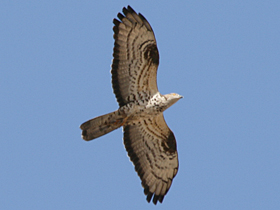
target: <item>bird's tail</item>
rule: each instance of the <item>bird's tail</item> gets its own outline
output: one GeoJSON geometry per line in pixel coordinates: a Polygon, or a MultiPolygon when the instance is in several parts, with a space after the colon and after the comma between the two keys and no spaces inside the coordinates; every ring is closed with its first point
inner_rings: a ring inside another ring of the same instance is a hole
{"type": "Polygon", "coordinates": [[[112,112],[92,119],[87,121],[80,126],[82,130],[82,137],[83,139],[88,141],[97,138],[110,132],[122,126],[124,123],[125,118],[117,111],[112,112]]]}

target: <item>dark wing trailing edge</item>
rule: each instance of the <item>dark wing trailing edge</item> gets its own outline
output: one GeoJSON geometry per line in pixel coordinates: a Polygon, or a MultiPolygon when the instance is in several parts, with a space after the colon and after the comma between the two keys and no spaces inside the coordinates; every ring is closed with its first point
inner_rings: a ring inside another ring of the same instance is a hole
{"type": "MultiPolygon", "coordinates": [[[[148,202],[152,201],[156,205],[158,201],[161,203],[167,193],[178,170],[178,157],[175,137],[173,133],[166,124],[162,113],[153,116],[149,119],[145,118],[141,119],[141,115],[139,115],[139,122],[134,121],[125,123],[127,119],[130,115],[126,113],[120,113],[120,109],[117,111],[97,117],[86,122],[81,125],[83,139],[88,140],[94,139],[106,134],[122,126],[124,130],[124,144],[129,156],[135,167],[135,170],[142,181],[142,185],[148,202]]],[[[157,83],[157,70],[159,63],[159,55],[155,38],[153,31],[149,23],[140,13],[138,14],[129,6],[123,9],[123,14],[118,13],[119,20],[113,19],[114,27],[113,26],[115,43],[114,44],[113,60],[111,72],[113,89],[120,107],[121,107],[131,102],[137,105],[137,100],[143,100],[147,101],[158,92],[157,83]]]]}
{"type": "Polygon", "coordinates": [[[112,81],[113,89],[120,107],[137,98],[137,94],[142,93],[152,95],[158,92],[156,79],[157,73],[157,69],[159,62],[159,55],[153,30],[148,22],[140,13],[138,15],[129,5],[127,8],[123,8],[123,14],[119,13],[118,16],[119,20],[113,19],[114,27],[113,26],[115,43],[114,44],[113,60],[111,74],[112,72],[112,81]]]}
{"type": "MultiPolygon", "coordinates": [[[[123,14],[119,13],[118,16],[119,20],[113,19],[114,27],[113,26],[115,40],[114,47],[112,69],[112,81],[113,89],[120,107],[125,105],[130,102],[134,102],[142,96],[147,99],[158,92],[157,83],[157,70],[159,63],[159,55],[153,30],[147,20],[140,13],[138,14],[129,6],[123,9],[123,14]]],[[[162,202],[171,185],[173,179],[177,173],[178,167],[178,160],[176,146],[176,141],[173,133],[167,125],[162,114],[159,115],[148,120],[144,119],[137,124],[124,126],[124,143],[129,156],[142,182],[142,184],[148,203],[152,200],[155,205],[158,201],[162,202]]]]}
{"type": "Polygon", "coordinates": [[[124,143],[129,156],[135,167],[137,173],[141,180],[145,195],[147,195],[147,201],[149,202],[152,200],[155,205],[157,201],[162,202],[170,187],[173,179],[176,175],[178,170],[178,158],[176,146],[176,141],[173,133],[167,125],[162,114],[148,120],[144,120],[137,124],[133,125],[124,126],[124,143]]]}

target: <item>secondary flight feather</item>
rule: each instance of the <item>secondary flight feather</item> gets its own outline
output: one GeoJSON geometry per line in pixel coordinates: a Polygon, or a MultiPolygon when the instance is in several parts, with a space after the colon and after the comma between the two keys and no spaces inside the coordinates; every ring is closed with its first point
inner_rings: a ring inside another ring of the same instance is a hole
{"type": "Polygon", "coordinates": [[[114,46],[112,69],[112,85],[119,107],[116,111],[97,117],[86,122],[81,125],[83,139],[88,141],[97,138],[110,132],[118,128],[123,127],[124,135],[124,144],[130,158],[134,165],[142,184],[148,203],[152,200],[155,205],[158,201],[162,202],[170,187],[173,179],[176,175],[178,170],[178,157],[175,137],[173,133],[167,125],[164,119],[163,112],[183,97],[181,95],[174,93],[163,95],[159,93],[157,86],[157,70],[159,63],[159,55],[155,37],[151,26],[142,14],[138,14],[129,6],[123,9],[123,14],[118,13],[117,18],[113,20],[114,26],[113,28],[115,41],[114,46]]]}

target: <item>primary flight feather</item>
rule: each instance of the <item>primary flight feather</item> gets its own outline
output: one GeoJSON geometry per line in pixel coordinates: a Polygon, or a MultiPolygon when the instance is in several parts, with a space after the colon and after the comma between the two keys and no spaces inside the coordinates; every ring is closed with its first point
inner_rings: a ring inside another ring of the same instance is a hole
{"type": "Polygon", "coordinates": [[[175,136],[166,123],[163,116],[163,111],[178,101],[182,96],[175,93],[163,95],[160,94],[157,87],[157,70],[159,63],[159,55],[155,38],[153,31],[150,25],[143,15],[137,13],[129,6],[123,9],[123,14],[119,13],[118,18],[113,20],[114,25],[113,29],[115,42],[114,47],[112,69],[112,84],[115,95],[119,105],[119,109],[113,112],[97,117],[86,122],[81,125],[83,139],[88,141],[97,138],[110,132],[122,126],[124,133],[124,144],[129,156],[135,167],[135,169],[141,180],[148,203],[152,200],[155,205],[158,201],[162,202],[170,187],[173,179],[176,175],[178,170],[178,159],[175,136]]]}

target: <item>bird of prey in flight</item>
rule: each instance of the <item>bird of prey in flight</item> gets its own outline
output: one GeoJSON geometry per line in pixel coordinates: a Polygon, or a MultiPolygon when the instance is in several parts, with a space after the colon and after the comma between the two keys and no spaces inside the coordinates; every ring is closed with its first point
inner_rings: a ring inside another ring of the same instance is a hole
{"type": "Polygon", "coordinates": [[[178,157],[175,136],[166,123],[163,114],[165,110],[182,98],[181,95],[174,93],[163,95],[159,93],[157,86],[157,70],[159,63],[159,55],[155,37],[151,26],[142,14],[138,14],[129,6],[123,9],[123,14],[118,13],[117,18],[113,20],[114,25],[113,29],[114,33],[114,44],[112,68],[111,69],[113,90],[119,105],[118,110],[95,118],[87,121],[80,126],[82,133],[82,138],[87,141],[97,138],[110,132],[118,128],[123,127],[124,135],[123,139],[125,147],[138,175],[141,180],[148,203],[152,200],[154,204],[161,203],[167,193],[178,170],[178,157]]]}

